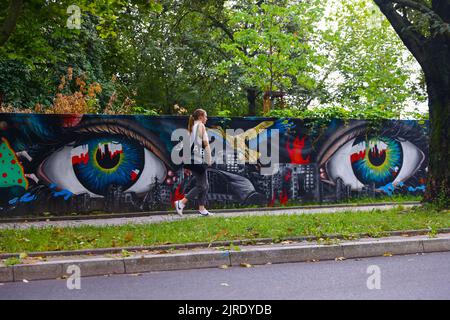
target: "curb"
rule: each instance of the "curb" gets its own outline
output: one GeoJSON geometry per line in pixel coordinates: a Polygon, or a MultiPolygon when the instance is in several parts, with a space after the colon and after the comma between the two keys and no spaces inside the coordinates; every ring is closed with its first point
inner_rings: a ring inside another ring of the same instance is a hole
{"type": "MultiPolygon", "coordinates": [[[[300,242],[307,241],[317,241],[320,239],[336,239],[343,240],[346,238],[341,234],[324,234],[320,236],[310,236],[284,237],[279,239],[267,238],[259,238],[225,241],[199,242],[180,244],[171,244],[148,246],[120,247],[74,250],[51,251],[33,252],[27,253],[27,256],[32,257],[67,256],[90,255],[117,254],[127,250],[129,252],[147,250],[147,251],[168,250],[177,250],[211,248],[245,245],[253,245],[257,243],[262,244],[268,244],[286,241],[300,242]]],[[[418,229],[416,230],[390,231],[383,232],[382,237],[407,236],[412,236],[425,235],[433,231],[432,229],[418,229]]],[[[0,259],[16,258],[20,258],[20,253],[1,253],[0,259]]],[[[353,238],[370,238],[369,233],[357,233],[352,235],[353,238]]],[[[450,233],[450,228],[441,228],[434,231],[441,234],[450,233]]]]}
{"type": "Polygon", "coordinates": [[[168,254],[138,254],[132,257],[116,258],[97,257],[93,258],[86,257],[77,259],[45,262],[41,262],[34,264],[21,264],[8,267],[0,267],[0,282],[10,282],[26,280],[38,280],[63,278],[69,276],[66,272],[69,265],[79,265],[81,272],[81,276],[94,276],[114,274],[134,274],[144,272],[207,268],[214,268],[222,266],[258,265],[265,264],[304,262],[310,261],[374,257],[386,255],[399,255],[450,251],[450,233],[439,235],[435,238],[429,238],[425,236],[419,236],[415,239],[394,238],[368,239],[357,241],[351,241],[333,245],[313,244],[297,244],[254,246],[243,247],[238,251],[231,250],[219,251],[212,248],[196,251],[168,254]]]}
{"type": "MultiPolygon", "coordinates": [[[[108,214],[86,215],[61,216],[43,217],[4,218],[0,219],[0,225],[5,223],[37,222],[46,221],[62,221],[85,220],[111,219],[118,218],[127,218],[152,216],[173,214],[173,211],[169,211],[164,211],[137,212],[127,213],[114,213],[108,214]]],[[[318,205],[293,206],[277,207],[245,208],[221,209],[214,209],[214,212],[221,213],[246,212],[257,211],[277,211],[293,209],[322,209],[344,208],[373,207],[413,205],[420,205],[420,202],[416,201],[407,201],[405,202],[385,202],[361,204],[340,204],[318,205]]],[[[183,213],[187,215],[197,215],[197,210],[184,210],[183,213]]]]}

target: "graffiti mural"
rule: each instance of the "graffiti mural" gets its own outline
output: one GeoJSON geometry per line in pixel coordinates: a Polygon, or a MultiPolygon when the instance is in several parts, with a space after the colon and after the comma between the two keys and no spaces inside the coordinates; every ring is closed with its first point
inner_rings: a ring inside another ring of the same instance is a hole
{"type": "MultiPolygon", "coordinates": [[[[188,118],[183,116],[128,116],[0,114],[0,217],[40,214],[50,212],[56,214],[87,213],[95,211],[120,212],[164,210],[173,208],[173,202],[182,198],[192,185],[193,178],[171,160],[171,153],[179,141],[173,141],[172,134],[175,129],[187,127],[188,118]]],[[[208,205],[215,208],[251,205],[271,206],[302,203],[339,201],[354,197],[402,194],[422,194],[425,190],[428,146],[427,141],[427,122],[407,121],[384,121],[379,123],[363,120],[344,121],[337,119],[327,122],[311,120],[249,117],[239,118],[210,117],[206,126],[212,143],[224,144],[226,151],[212,152],[216,162],[208,171],[209,186],[208,205]],[[262,154],[256,145],[272,141],[268,153],[278,155],[276,163],[271,163],[270,175],[261,171],[269,165],[262,160],[262,154]],[[274,148],[274,129],[280,136],[274,148]],[[231,129],[236,130],[234,134],[226,134],[231,129]]]]}

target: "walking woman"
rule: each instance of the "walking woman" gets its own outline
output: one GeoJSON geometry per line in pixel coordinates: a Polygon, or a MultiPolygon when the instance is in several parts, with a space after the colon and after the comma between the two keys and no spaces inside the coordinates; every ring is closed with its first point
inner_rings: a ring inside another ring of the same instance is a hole
{"type": "Polygon", "coordinates": [[[189,171],[194,175],[196,183],[194,187],[187,193],[183,199],[174,202],[177,213],[181,216],[186,203],[197,198],[199,206],[198,211],[200,215],[205,216],[214,215],[205,208],[207,192],[208,192],[207,167],[211,165],[211,152],[209,144],[209,139],[207,134],[205,125],[207,121],[207,114],[205,110],[201,109],[196,109],[189,119],[188,129],[190,133],[191,157],[192,158],[190,163],[184,165],[185,170],[189,171]]]}

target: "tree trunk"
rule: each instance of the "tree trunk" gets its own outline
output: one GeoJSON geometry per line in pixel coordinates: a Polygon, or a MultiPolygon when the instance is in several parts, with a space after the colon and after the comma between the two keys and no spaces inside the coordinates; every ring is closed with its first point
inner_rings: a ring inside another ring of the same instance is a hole
{"type": "Polygon", "coordinates": [[[424,199],[425,202],[435,202],[442,206],[448,207],[450,203],[450,150],[449,146],[450,142],[449,128],[450,124],[450,89],[447,82],[429,80],[427,83],[429,97],[430,115],[429,160],[429,167],[427,187],[424,199]]]}
{"type": "Polygon", "coordinates": [[[248,107],[248,115],[251,116],[256,116],[256,100],[258,93],[258,89],[253,87],[252,88],[248,88],[246,89],[247,93],[248,107]]]}
{"type": "Polygon", "coordinates": [[[429,141],[429,167],[427,185],[424,201],[436,203],[440,206],[449,208],[450,202],[450,136],[449,132],[450,122],[450,44],[441,38],[431,42],[428,57],[429,64],[424,70],[426,79],[429,102],[430,132],[429,141]]]}
{"type": "Polygon", "coordinates": [[[3,46],[9,38],[12,33],[14,30],[17,23],[17,21],[22,11],[23,5],[23,0],[12,0],[10,4],[9,9],[8,15],[3,23],[3,24],[0,30],[0,46],[3,46]]]}
{"type": "Polygon", "coordinates": [[[434,203],[441,207],[450,207],[450,152],[449,148],[450,140],[449,132],[450,120],[450,35],[447,29],[450,22],[450,0],[431,0],[431,8],[420,1],[374,0],[393,27],[405,45],[415,57],[423,69],[425,76],[429,101],[430,132],[429,141],[429,159],[427,184],[424,201],[434,203]],[[439,29],[432,28],[431,35],[426,36],[414,28],[416,22],[408,20],[408,16],[400,15],[393,3],[400,3],[405,6],[414,9],[422,15],[422,19],[431,19],[431,25],[440,25],[439,29]]]}

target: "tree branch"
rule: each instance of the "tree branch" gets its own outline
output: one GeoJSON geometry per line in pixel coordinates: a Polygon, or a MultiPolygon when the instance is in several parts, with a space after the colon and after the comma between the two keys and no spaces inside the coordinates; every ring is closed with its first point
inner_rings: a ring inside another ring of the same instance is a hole
{"type": "Polygon", "coordinates": [[[420,12],[424,15],[427,16],[435,22],[438,25],[433,28],[436,29],[442,28],[441,34],[442,33],[448,37],[450,37],[450,25],[442,19],[440,15],[431,8],[427,6],[422,3],[417,2],[413,0],[391,0],[391,2],[396,3],[401,6],[410,8],[420,12]]]}
{"type": "MultiPolygon", "coordinates": [[[[192,11],[196,12],[202,15],[211,21],[213,25],[214,26],[222,30],[231,41],[235,43],[234,35],[232,31],[225,24],[214,17],[199,10],[193,9],[192,11]]],[[[239,46],[236,47],[247,56],[252,57],[258,53],[257,50],[250,54],[243,47],[239,46]]]]}
{"type": "Polygon", "coordinates": [[[212,22],[214,26],[219,28],[227,35],[230,40],[234,41],[234,36],[232,31],[223,23],[211,15],[204,12],[200,10],[194,9],[191,10],[202,15],[208,19],[212,22]]]}
{"type": "Polygon", "coordinates": [[[393,5],[393,2],[402,1],[408,1],[406,0],[374,0],[382,12],[390,22],[394,29],[401,39],[405,45],[411,52],[420,64],[425,68],[426,66],[426,57],[425,53],[426,39],[418,32],[413,30],[410,23],[406,23],[404,19],[396,10],[393,5]]]}

